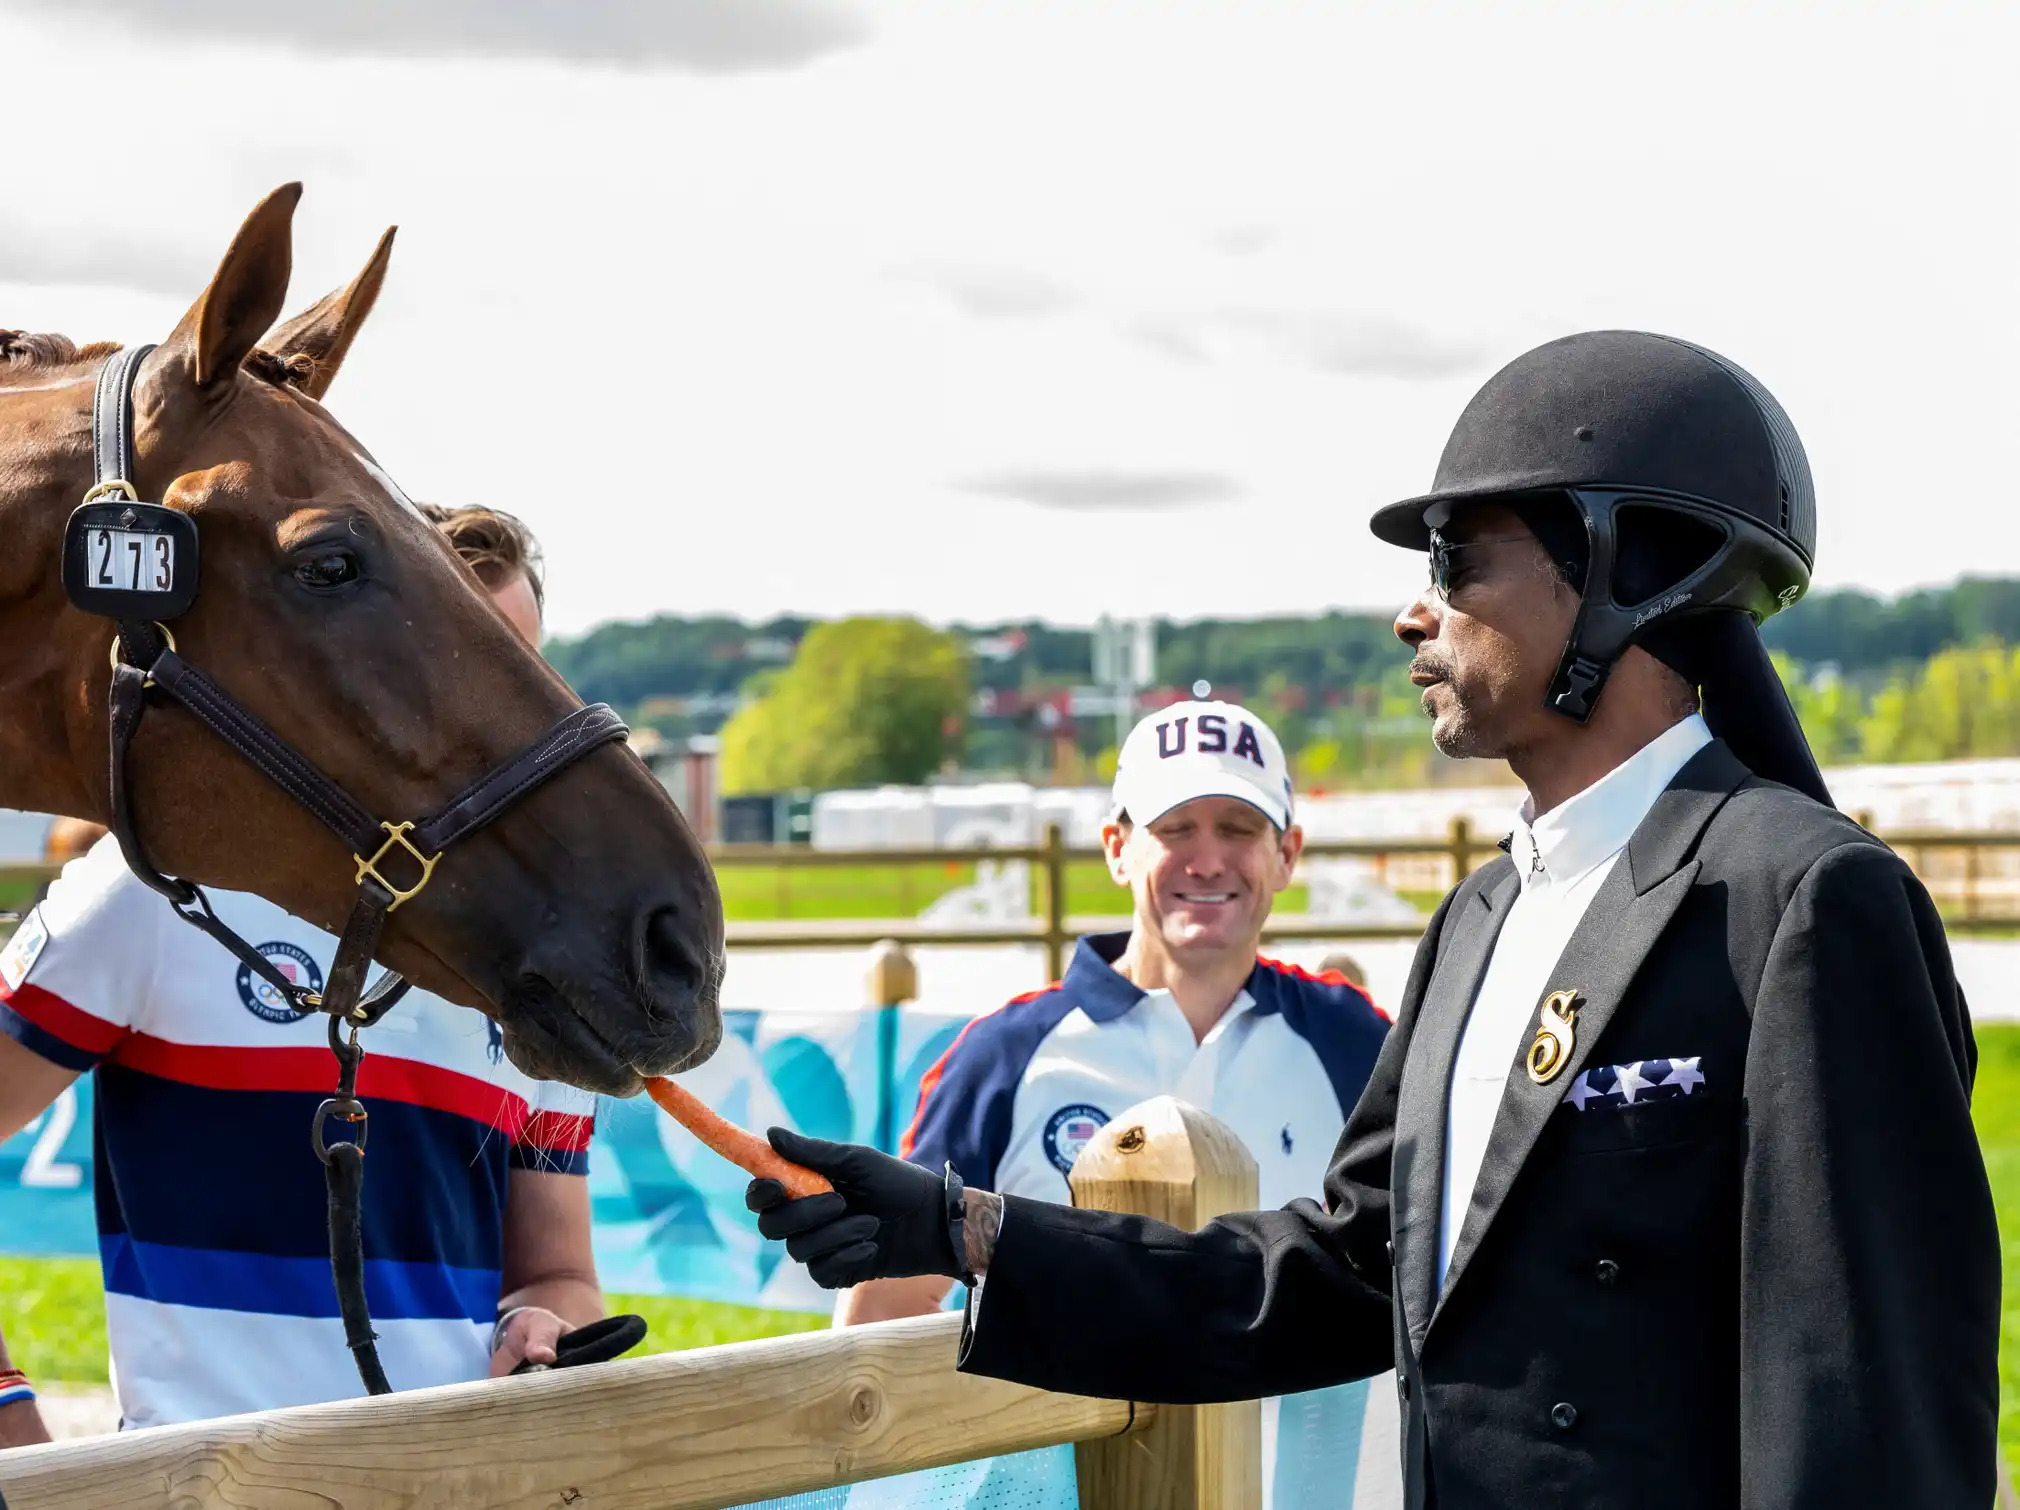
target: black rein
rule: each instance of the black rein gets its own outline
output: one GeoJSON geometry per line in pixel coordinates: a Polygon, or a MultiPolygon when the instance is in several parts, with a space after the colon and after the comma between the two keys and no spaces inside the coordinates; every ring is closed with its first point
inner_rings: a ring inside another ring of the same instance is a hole
{"type": "MultiPolygon", "coordinates": [[[[526,795],[597,748],[629,734],[623,720],[604,703],[577,708],[536,741],[458,793],[434,815],[411,823],[379,820],[196,667],[179,658],[167,628],[149,619],[120,618],[113,646],[110,694],[110,827],[133,874],[166,898],[178,916],[217,940],[295,1011],[329,1013],[329,1041],[340,1067],[336,1092],[317,1109],[311,1143],[326,1169],[333,1278],[348,1345],[369,1394],[391,1392],[377,1353],[365,1295],[360,1202],[367,1113],[357,1094],[359,1030],[378,1021],[409,989],[403,978],[388,970],[368,992],[364,986],[386,916],[426,887],[443,852],[488,824],[526,795]],[[128,767],[131,745],[145,712],[166,700],[186,710],[340,837],[356,863],[357,893],[322,993],[290,980],[217,916],[200,886],[158,871],[148,858],[137,831],[128,767]],[[353,1125],[354,1138],[327,1141],[325,1128],[333,1118],[353,1125]]],[[[100,374],[93,415],[96,484],[87,500],[118,494],[139,503],[132,482],[133,383],[150,346],[116,352],[100,374]]]]}

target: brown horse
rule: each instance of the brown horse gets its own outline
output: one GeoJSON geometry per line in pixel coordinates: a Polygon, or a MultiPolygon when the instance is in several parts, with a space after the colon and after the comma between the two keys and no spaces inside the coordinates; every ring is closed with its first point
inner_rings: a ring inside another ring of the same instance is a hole
{"type": "MultiPolygon", "coordinates": [[[[269,334],[288,290],[296,184],[273,192],[244,222],[208,288],[143,366],[136,388],[136,473],[140,496],[189,513],[201,529],[204,573],[196,606],[172,625],[180,651],[369,809],[398,819],[426,814],[581,705],[558,675],[522,642],[436,531],[320,401],[381,288],[392,232],[354,282],[269,334]]],[[[721,902],[705,855],[663,788],[629,749],[612,743],[588,756],[445,857],[431,886],[389,918],[377,957],[424,987],[496,1017],[510,1058],[524,1070],[615,1095],[636,1092],[640,1077],[702,1062],[720,1041],[721,902]]],[[[107,660],[114,625],[70,606],[59,576],[59,546],[67,516],[93,481],[91,412],[95,374],[114,347],[0,330],[0,717],[0,804],[105,821],[108,816],[107,660]]],[[[182,710],[170,707],[146,719],[130,756],[140,836],[157,866],[200,883],[259,893],[325,929],[340,929],[355,894],[355,863],[325,827],[182,710]]]]}

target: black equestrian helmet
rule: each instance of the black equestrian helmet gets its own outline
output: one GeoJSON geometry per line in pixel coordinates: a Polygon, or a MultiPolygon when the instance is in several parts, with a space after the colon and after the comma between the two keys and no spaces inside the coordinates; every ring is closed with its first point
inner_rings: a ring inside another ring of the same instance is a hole
{"type": "Polygon", "coordinates": [[[1691,342],[1645,332],[1601,331],[1572,335],[1533,349],[1502,368],[1474,395],[1447,442],[1430,492],[1379,510],[1370,524],[1386,543],[1422,550],[1465,503],[1556,494],[1574,504],[1587,533],[1581,609],[1548,699],[1553,709],[1582,722],[1589,717],[1611,666],[1630,644],[1672,621],[1719,611],[1743,611],[1754,624],[1794,602],[1807,588],[1814,558],[1816,501],[1807,460],[1790,418],[1761,384],[1736,364],[1691,342]],[[1674,566],[1651,581],[1647,563],[1653,554],[1674,566]]]}
{"type": "Polygon", "coordinates": [[[1757,627],[1806,591],[1814,562],[1816,501],[1806,456],[1787,413],[1757,380],[1729,360],[1686,341],[1643,332],[1605,331],[1573,335],[1535,348],[1498,371],[1472,399],[1447,442],[1431,492],[1378,511],[1371,528],[1385,542],[1422,550],[1467,502],[1502,501],[1524,519],[1580,594],[1580,607],[1545,701],[1552,710],[1581,723],[1590,719],[1612,666],[1637,643],[1697,687],[1706,723],[1755,773],[1830,803],[1829,793],[1757,627]]]}
{"type": "Polygon", "coordinates": [[[1814,559],[1816,503],[1807,460],[1792,423],[1775,398],[1747,372],[1715,352],[1679,339],[1636,331],[1595,331],[1564,337],[1533,349],[1503,367],[1475,394],[1448,439],[1430,492],[1383,508],[1373,517],[1372,532],[1388,543],[1420,550],[1428,547],[1428,533],[1450,514],[1438,506],[1522,491],[1585,486],[1645,489],[1696,499],[1760,524],[1800,559],[1805,578],[1814,559]]]}

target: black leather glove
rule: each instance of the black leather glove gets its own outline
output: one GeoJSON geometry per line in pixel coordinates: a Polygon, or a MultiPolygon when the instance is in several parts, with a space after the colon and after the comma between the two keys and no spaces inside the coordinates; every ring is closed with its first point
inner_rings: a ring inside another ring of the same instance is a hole
{"type": "Polygon", "coordinates": [[[510,1372],[515,1375],[613,1360],[642,1341],[647,1333],[647,1324],[641,1317],[629,1313],[609,1316],[565,1332],[555,1343],[556,1361],[550,1365],[523,1361],[510,1372]]]}
{"type": "Polygon", "coordinates": [[[791,1200],[777,1180],[758,1178],[747,1186],[746,1207],[759,1215],[758,1227],[764,1238],[785,1241],[790,1257],[806,1266],[815,1282],[826,1289],[839,1289],[871,1279],[934,1275],[973,1281],[965,1267],[962,1229],[962,1183],[950,1164],[942,1175],[865,1147],[809,1138],[779,1127],[767,1133],[773,1149],[786,1158],[827,1177],[835,1191],[791,1200]]]}

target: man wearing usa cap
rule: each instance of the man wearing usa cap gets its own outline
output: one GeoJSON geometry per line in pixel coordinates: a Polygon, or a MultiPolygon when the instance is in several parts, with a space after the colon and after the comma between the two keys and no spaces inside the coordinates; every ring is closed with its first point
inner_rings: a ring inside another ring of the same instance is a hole
{"type": "MultiPolygon", "coordinates": [[[[1290,882],[1302,846],[1287,763],[1273,730],[1252,712],[1225,702],[1184,702],[1142,719],[1122,746],[1103,843],[1112,877],[1133,894],[1130,929],[1081,938],[1063,980],[975,1020],[925,1077],[914,1122],[900,1146],[903,1156],[936,1172],[949,1163],[973,1186],[1038,1200],[1068,1202],[1067,1174],[1081,1148],[1112,1116],[1150,1097],[1168,1093],[1208,1111],[1235,1131],[1256,1158],[1262,1203],[1274,1206],[1319,1192],[1329,1155],[1378,1055],[1388,1024],[1365,994],[1339,975],[1316,976],[1259,956],[1262,929],[1278,893],[1290,882]]],[[[1303,1483],[1323,1465],[1328,1504],[1394,1503],[1397,1489],[1393,1388],[1357,1383],[1264,1405],[1265,1503],[1299,1504],[1303,1483]]],[[[926,1276],[866,1282],[841,1296],[838,1325],[928,1313],[943,1304],[953,1282],[926,1276]]]]}

